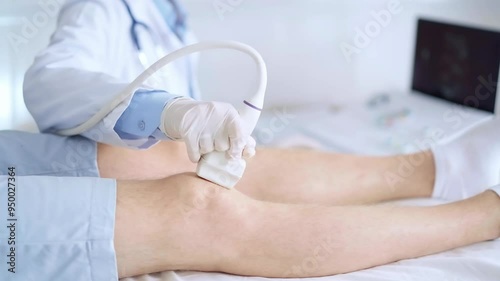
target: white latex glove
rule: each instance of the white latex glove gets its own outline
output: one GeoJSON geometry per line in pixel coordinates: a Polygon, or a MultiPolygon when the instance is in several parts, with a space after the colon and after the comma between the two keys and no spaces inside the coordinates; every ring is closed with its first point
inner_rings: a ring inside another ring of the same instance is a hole
{"type": "Polygon", "coordinates": [[[168,103],[162,114],[160,129],[168,137],[175,140],[181,140],[185,142],[190,160],[196,163],[200,160],[201,155],[216,151],[222,152],[227,151],[229,157],[238,158],[249,158],[255,155],[255,149],[256,143],[254,139],[246,133],[241,119],[236,109],[230,104],[219,102],[209,102],[197,101],[185,98],[178,98],[168,103]]]}

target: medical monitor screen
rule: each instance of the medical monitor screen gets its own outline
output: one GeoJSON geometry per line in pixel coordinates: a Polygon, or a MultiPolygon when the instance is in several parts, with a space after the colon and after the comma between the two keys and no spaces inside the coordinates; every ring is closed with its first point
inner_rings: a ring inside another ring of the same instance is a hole
{"type": "Polygon", "coordinates": [[[418,23],[417,39],[416,43],[412,90],[453,102],[459,104],[494,113],[495,106],[500,60],[500,33],[496,32],[435,22],[421,19],[418,23]]]}

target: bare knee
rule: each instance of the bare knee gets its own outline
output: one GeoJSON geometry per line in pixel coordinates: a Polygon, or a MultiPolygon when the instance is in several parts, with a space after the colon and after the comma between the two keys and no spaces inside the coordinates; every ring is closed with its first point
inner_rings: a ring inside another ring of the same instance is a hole
{"type": "Polygon", "coordinates": [[[220,271],[222,266],[237,257],[241,246],[250,231],[249,217],[256,202],[245,195],[236,190],[229,190],[197,177],[194,173],[178,174],[169,178],[170,185],[175,188],[177,193],[176,206],[178,223],[181,227],[182,233],[175,231],[177,235],[181,235],[178,240],[180,244],[192,247],[188,263],[185,267],[177,269],[212,271],[220,271]]]}
{"type": "Polygon", "coordinates": [[[223,214],[227,213],[237,215],[241,212],[245,211],[251,199],[245,195],[236,190],[229,190],[198,177],[193,173],[186,173],[173,176],[168,179],[178,190],[178,197],[179,203],[183,205],[183,209],[188,216],[198,214],[202,215],[204,210],[205,215],[223,214]]]}
{"type": "Polygon", "coordinates": [[[121,277],[167,270],[186,270],[219,271],[221,265],[225,264],[238,254],[237,246],[241,244],[247,228],[245,219],[248,215],[248,210],[253,201],[244,195],[235,190],[228,190],[199,178],[195,174],[187,173],[173,176],[166,179],[150,182],[122,182],[118,189],[118,199],[115,238],[115,244],[121,277]]]}

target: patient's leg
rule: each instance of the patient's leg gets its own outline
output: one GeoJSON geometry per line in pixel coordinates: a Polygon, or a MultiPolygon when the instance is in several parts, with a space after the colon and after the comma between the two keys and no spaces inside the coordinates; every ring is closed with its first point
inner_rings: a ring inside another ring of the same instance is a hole
{"type": "Polygon", "coordinates": [[[434,183],[434,162],[431,152],[423,152],[418,154],[392,157],[374,157],[336,154],[317,151],[268,149],[259,151],[256,156],[248,161],[248,168],[242,180],[237,186],[238,190],[256,199],[284,203],[311,203],[344,205],[377,202],[394,199],[421,197],[431,197],[434,183]]]}
{"type": "MultiPolygon", "coordinates": [[[[413,155],[390,157],[364,157],[303,150],[260,149],[255,157],[248,161],[248,167],[242,180],[237,186],[238,190],[256,199],[275,202],[292,203],[353,204],[375,202],[393,199],[417,197],[428,197],[432,194],[435,170],[432,154],[428,151],[413,155]]],[[[99,165],[101,176],[122,179],[157,179],[167,177],[178,173],[195,171],[196,165],[188,160],[184,144],[176,142],[165,142],[145,151],[137,151],[103,145],[99,145],[99,165]]]]}
{"type": "Polygon", "coordinates": [[[122,277],[165,270],[186,270],[219,271],[242,275],[251,275],[271,277],[304,277],[328,275],[348,272],[388,263],[402,259],[422,256],[485,240],[497,238],[500,234],[500,199],[495,193],[488,191],[466,201],[435,207],[401,207],[385,206],[333,207],[306,205],[288,205],[254,200],[234,190],[229,191],[202,180],[190,173],[152,182],[119,182],[115,242],[119,271],[122,277]]]}

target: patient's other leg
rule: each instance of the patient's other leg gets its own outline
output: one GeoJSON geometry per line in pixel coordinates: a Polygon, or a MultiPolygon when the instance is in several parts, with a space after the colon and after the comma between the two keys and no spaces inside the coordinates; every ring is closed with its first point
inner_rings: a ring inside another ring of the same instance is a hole
{"type": "Polygon", "coordinates": [[[402,259],[422,256],[485,240],[497,238],[500,234],[500,199],[495,193],[488,191],[468,200],[442,206],[430,207],[357,206],[351,207],[338,206],[290,205],[257,201],[234,190],[230,191],[201,180],[190,173],[152,182],[119,182],[115,241],[120,277],[167,270],[221,271],[235,274],[274,277],[305,277],[329,275],[353,271],[388,263],[402,259]]]}
{"type": "MultiPolygon", "coordinates": [[[[237,189],[256,199],[275,202],[292,203],[341,204],[355,204],[376,202],[394,199],[432,196],[435,171],[433,158],[431,152],[423,152],[418,154],[392,157],[366,157],[305,150],[260,149],[255,157],[248,161],[248,167],[241,182],[237,185],[237,189]]],[[[103,145],[99,145],[99,153],[98,157],[101,176],[122,179],[157,179],[167,177],[178,173],[195,171],[196,165],[189,161],[184,144],[176,142],[165,142],[145,151],[131,150],[103,145]]]]}
{"type": "Polygon", "coordinates": [[[195,171],[197,165],[190,161],[187,155],[185,144],[181,142],[170,141],[168,142],[161,142],[147,150],[138,150],[121,147],[116,147],[99,143],[97,155],[98,165],[100,176],[106,178],[113,178],[121,180],[149,180],[165,178],[176,174],[195,171]]]}
{"type": "Polygon", "coordinates": [[[434,161],[431,152],[423,152],[416,154],[391,157],[374,157],[327,153],[318,151],[265,149],[258,151],[257,155],[248,161],[248,168],[242,180],[237,186],[238,190],[254,198],[273,202],[290,203],[332,204],[340,205],[368,203],[397,199],[420,197],[430,197],[434,186],[434,161]]]}

